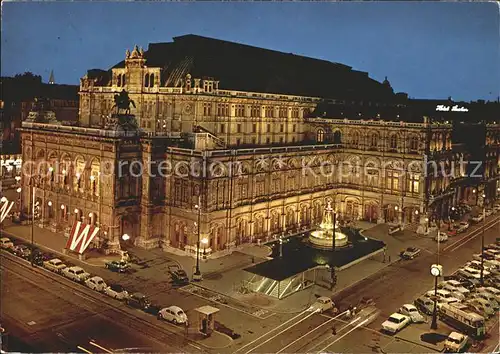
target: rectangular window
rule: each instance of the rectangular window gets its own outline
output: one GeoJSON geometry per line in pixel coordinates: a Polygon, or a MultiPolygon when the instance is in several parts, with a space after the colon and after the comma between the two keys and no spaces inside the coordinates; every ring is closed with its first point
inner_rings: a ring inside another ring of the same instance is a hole
{"type": "Polygon", "coordinates": [[[256,138],[252,138],[252,144],[255,145],[256,145],[256,138]]]}
{"type": "Polygon", "coordinates": [[[222,124],[220,126],[220,133],[225,133],[225,126],[226,125],[222,124]]]}
{"type": "Polygon", "coordinates": [[[292,118],[298,118],[299,116],[299,109],[297,108],[293,108],[292,111],[292,118]]]}
{"type": "Polygon", "coordinates": [[[211,116],[211,103],[203,103],[203,115],[206,116],[211,116]]]}
{"type": "Polygon", "coordinates": [[[238,146],[241,145],[241,140],[239,137],[236,141],[236,145],[238,146]]]}
{"type": "Polygon", "coordinates": [[[297,125],[293,124],[293,131],[295,134],[296,130],[296,126],[297,125]]]}
{"type": "Polygon", "coordinates": [[[281,124],[280,127],[280,132],[283,133],[284,131],[284,124],[281,124]]]}
{"type": "Polygon", "coordinates": [[[271,132],[271,124],[267,124],[267,131],[268,133],[271,132]]]}
{"type": "Polygon", "coordinates": [[[256,133],[257,131],[257,124],[254,123],[252,126],[252,133],[256,133]]]}
{"type": "Polygon", "coordinates": [[[237,124],[237,133],[241,133],[241,124],[237,124]]]}
{"type": "Polygon", "coordinates": [[[282,145],[284,140],[283,137],[280,137],[280,142],[282,145]]]}
{"type": "Polygon", "coordinates": [[[270,138],[268,138],[270,137],[266,138],[266,144],[268,144],[269,146],[270,142],[270,138]]]}

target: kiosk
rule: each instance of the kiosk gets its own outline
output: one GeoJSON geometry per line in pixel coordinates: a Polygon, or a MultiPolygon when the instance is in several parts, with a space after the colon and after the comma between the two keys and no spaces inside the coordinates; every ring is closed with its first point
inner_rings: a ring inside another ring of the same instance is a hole
{"type": "Polygon", "coordinates": [[[210,335],[214,329],[215,317],[215,313],[219,312],[219,309],[208,305],[194,309],[194,311],[198,313],[198,326],[199,332],[206,336],[210,335]]]}

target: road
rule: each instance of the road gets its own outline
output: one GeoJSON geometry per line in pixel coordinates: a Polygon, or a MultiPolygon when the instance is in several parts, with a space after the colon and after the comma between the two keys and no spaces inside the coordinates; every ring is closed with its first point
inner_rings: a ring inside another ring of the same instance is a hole
{"type": "Polygon", "coordinates": [[[133,310],[118,302],[114,305],[100,294],[61,278],[42,269],[30,269],[29,265],[22,264],[23,261],[2,253],[1,257],[2,283],[1,313],[2,325],[11,336],[20,338],[36,352],[87,352],[94,353],[117,352],[201,352],[181,338],[161,329],[152,330],[145,326],[140,316],[150,316],[142,313],[133,313],[133,310]]]}
{"type": "MultiPolygon", "coordinates": [[[[429,332],[429,324],[413,324],[395,336],[390,336],[380,332],[381,324],[391,314],[397,311],[400,306],[406,303],[412,303],[415,298],[426,291],[432,289],[434,285],[433,279],[429,272],[431,264],[437,263],[437,243],[429,239],[429,246],[414,260],[398,262],[338,294],[335,299],[341,310],[345,310],[350,305],[356,305],[363,296],[374,299],[377,308],[380,312],[378,316],[369,320],[361,315],[347,322],[328,314],[315,314],[305,311],[282,320],[282,322],[251,341],[235,347],[235,352],[240,354],[265,353],[307,352],[309,353],[336,352],[428,353],[434,351],[431,343],[420,340],[421,334],[429,332]],[[336,334],[332,335],[332,326],[336,327],[336,334]]],[[[439,263],[443,265],[445,275],[451,274],[466,262],[471,260],[474,253],[479,253],[481,246],[481,227],[472,227],[469,232],[453,238],[440,245],[439,263]]],[[[498,337],[498,315],[497,318],[489,321],[490,335],[481,348],[474,350],[493,348],[498,337]]],[[[485,245],[494,242],[499,235],[498,227],[494,226],[485,231],[485,245]]],[[[443,333],[450,333],[451,329],[439,321],[439,330],[443,333]]],[[[493,220],[488,220],[487,226],[491,225],[493,220]]]]}

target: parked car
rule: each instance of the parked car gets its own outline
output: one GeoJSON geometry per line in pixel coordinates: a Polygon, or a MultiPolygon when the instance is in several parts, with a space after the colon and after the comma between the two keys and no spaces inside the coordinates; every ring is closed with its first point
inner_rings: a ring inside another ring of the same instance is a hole
{"type": "Polygon", "coordinates": [[[382,323],[382,329],[387,332],[394,334],[396,333],[411,323],[411,321],[410,317],[397,313],[393,313],[387,320],[382,323]]]}
{"type": "Polygon", "coordinates": [[[486,317],[488,317],[492,316],[495,312],[492,306],[487,300],[480,298],[473,298],[466,301],[466,304],[475,309],[480,314],[486,317]]]}
{"type": "Polygon", "coordinates": [[[18,245],[14,246],[13,251],[13,252],[15,255],[24,259],[30,259],[31,251],[31,250],[28,246],[24,245],[20,244],[22,245],[18,245]]]}
{"type": "Polygon", "coordinates": [[[140,293],[134,293],[126,299],[127,304],[132,307],[134,307],[142,310],[146,310],[151,304],[144,294],[140,293]]]}
{"type": "Polygon", "coordinates": [[[477,292],[485,292],[495,296],[495,300],[499,303],[500,303],[500,290],[494,287],[481,287],[476,289],[477,292]]]}
{"type": "Polygon", "coordinates": [[[397,232],[402,230],[401,225],[394,225],[389,227],[388,234],[391,235],[397,232]]]}
{"type": "Polygon", "coordinates": [[[105,268],[109,269],[109,270],[117,272],[122,273],[126,272],[130,267],[128,263],[125,261],[118,261],[114,260],[105,263],[105,268]]]}
{"type": "Polygon", "coordinates": [[[442,289],[450,291],[453,296],[460,300],[464,300],[466,297],[470,295],[470,290],[462,286],[460,282],[456,281],[451,282],[450,280],[442,289]]]}
{"type": "MultiPolygon", "coordinates": [[[[460,302],[458,301],[460,300],[453,296],[453,295],[450,291],[442,289],[438,289],[440,290],[437,290],[438,301],[443,303],[447,303],[460,302]]],[[[431,290],[426,293],[426,296],[433,298],[435,291],[431,290]]]]}
{"type": "Polygon", "coordinates": [[[493,309],[497,310],[499,308],[499,304],[496,299],[496,296],[486,291],[478,291],[472,295],[476,298],[481,298],[489,302],[493,309]]]}
{"type": "Polygon", "coordinates": [[[187,316],[183,310],[180,307],[176,306],[172,306],[165,308],[161,309],[158,313],[158,317],[159,319],[163,319],[167,321],[172,322],[175,324],[183,324],[187,322],[188,321],[187,316]]]}
{"type": "Polygon", "coordinates": [[[104,291],[105,294],[116,299],[120,300],[124,300],[128,298],[129,296],[128,292],[120,285],[118,284],[111,284],[111,285],[107,287],[104,291]]]}
{"type": "Polygon", "coordinates": [[[488,217],[492,215],[493,214],[493,210],[491,209],[485,209],[485,213],[486,217],[488,217]]]}
{"type": "Polygon", "coordinates": [[[80,267],[76,266],[72,266],[74,267],[64,268],[61,272],[63,276],[74,281],[83,283],[86,280],[91,276],[89,273],[85,272],[85,270],[80,267]]]}
{"type": "Polygon", "coordinates": [[[414,300],[414,302],[415,306],[422,312],[427,315],[431,315],[433,313],[434,305],[434,301],[428,297],[424,296],[421,296],[414,300]]]}
{"type": "Polygon", "coordinates": [[[421,250],[419,248],[413,247],[408,247],[407,249],[401,252],[401,257],[404,259],[413,259],[420,254],[421,250]]]}
{"type": "MultiPolygon", "coordinates": [[[[465,267],[469,267],[479,271],[481,270],[481,262],[476,260],[472,260],[474,261],[467,262],[465,265],[465,267]]],[[[489,270],[489,267],[485,264],[483,264],[483,269],[485,270],[489,270]]],[[[485,263],[484,261],[483,263],[485,263]]]]}
{"type": "Polygon", "coordinates": [[[424,317],[421,315],[416,306],[415,306],[411,304],[405,304],[399,309],[399,313],[400,313],[409,317],[413,323],[421,323],[425,321],[424,317]]]}
{"type": "Polygon", "coordinates": [[[102,278],[98,276],[95,276],[85,280],[85,285],[91,289],[97,291],[101,292],[105,290],[107,286],[103,279],[102,278]]]}
{"type": "Polygon", "coordinates": [[[313,303],[309,309],[310,311],[322,313],[329,310],[333,309],[333,312],[337,314],[338,310],[331,298],[323,296],[317,299],[315,303],[313,303]]]}
{"type": "MultiPolygon", "coordinates": [[[[481,271],[480,266],[479,269],[473,268],[474,267],[465,266],[463,269],[466,271],[471,273],[474,274],[480,275],[481,271]]],[[[490,275],[490,272],[484,269],[483,270],[483,276],[487,276],[490,275]]]]}
{"type": "Polygon", "coordinates": [[[45,259],[44,255],[40,250],[36,249],[31,253],[30,259],[33,263],[34,264],[38,266],[43,266],[45,259]]]}
{"type": "Polygon", "coordinates": [[[185,285],[189,283],[189,279],[186,272],[182,269],[181,269],[177,266],[169,267],[169,273],[171,277],[171,281],[176,285],[185,285]]]}
{"type": "Polygon", "coordinates": [[[444,344],[444,348],[445,352],[453,352],[457,353],[461,352],[465,350],[468,342],[469,337],[465,335],[457,332],[451,332],[447,338],[444,344]]]}
{"type": "Polygon", "coordinates": [[[57,273],[61,273],[63,269],[67,268],[67,265],[63,263],[60,259],[56,258],[55,258],[48,261],[44,261],[43,263],[43,267],[49,270],[57,273]]]}
{"type": "Polygon", "coordinates": [[[9,238],[5,237],[1,238],[0,239],[0,248],[5,249],[12,249],[14,248],[14,244],[13,243],[9,238]]]}

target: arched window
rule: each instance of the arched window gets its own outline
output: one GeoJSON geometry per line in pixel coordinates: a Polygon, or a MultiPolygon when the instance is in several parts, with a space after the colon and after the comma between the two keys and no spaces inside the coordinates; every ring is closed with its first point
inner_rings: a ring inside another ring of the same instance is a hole
{"type": "Polygon", "coordinates": [[[322,129],[318,129],[316,139],[318,143],[322,143],[324,142],[325,134],[324,130],[322,129]]]}
{"type": "Polygon", "coordinates": [[[149,87],[149,74],[146,74],[145,77],[145,82],[144,86],[147,87],[149,87]]]}
{"type": "Polygon", "coordinates": [[[397,149],[398,145],[397,136],[398,135],[394,134],[390,136],[390,149],[397,149]]]}
{"type": "Polygon", "coordinates": [[[122,87],[126,85],[126,76],[124,73],[122,76],[122,86],[121,84],[122,87]]]}
{"type": "Polygon", "coordinates": [[[414,136],[412,136],[410,140],[410,150],[412,151],[416,151],[418,150],[419,140],[418,142],[418,137],[414,136]]]}
{"type": "Polygon", "coordinates": [[[149,83],[150,83],[149,87],[154,87],[155,81],[155,79],[154,74],[150,74],[150,78],[149,83]]]}
{"type": "Polygon", "coordinates": [[[359,133],[356,131],[354,131],[352,135],[352,137],[351,141],[352,145],[357,147],[359,144],[359,133]]]}
{"type": "Polygon", "coordinates": [[[378,146],[378,134],[374,133],[373,133],[370,138],[370,148],[377,148],[378,146]]]}
{"type": "Polygon", "coordinates": [[[334,144],[340,144],[341,142],[341,133],[340,131],[336,131],[334,134],[333,139],[334,144]]]}

